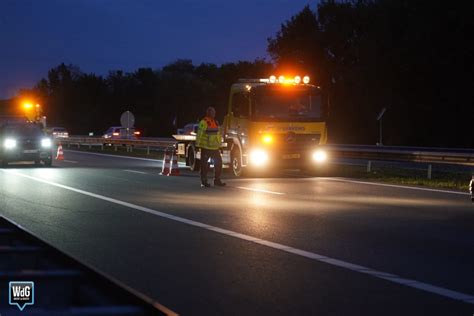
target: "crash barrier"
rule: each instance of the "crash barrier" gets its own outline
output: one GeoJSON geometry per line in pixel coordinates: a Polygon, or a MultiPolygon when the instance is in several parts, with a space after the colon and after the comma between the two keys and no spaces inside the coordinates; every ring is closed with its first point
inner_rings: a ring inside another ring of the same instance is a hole
{"type": "Polygon", "coordinates": [[[119,148],[125,147],[127,152],[132,152],[135,150],[144,150],[148,156],[152,151],[163,152],[167,148],[176,144],[176,140],[169,138],[138,139],[109,139],[97,137],[73,136],[74,137],[62,138],[57,140],[68,148],[80,148],[84,146],[89,149],[96,148],[103,150],[107,147],[112,147],[114,151],[118,151],[119,148]]]}
{"type": "MultiPolygon", "coordinates": [[[[437,148],[382,146],[362,145],[325,145],[324,148],[330,153],[331,157],[370,160],[407,161],[424,163],[443,164],[474,166],[474,149],[459,149],[437,148]]],[[[70,148],[85,146],[90,148],[95,147],[104,150],[105,146],[112,146],[116,152],[119,147],[125,147],[128,152],[132,152],[135,149],[145,149],[148,155],[153,150],[161,152],[170,147],[175,146],[177,142],[172,138],[129,139],[108,139],[96,137],[73,136],[59,140],[62,144],[70,148]]]]}
{"type": "Polygon", "coordinates": [[[427,179],[432,179],[435,167],[438,174],[448,172],[454,174],[465,175],[474,172],[474,150],[470,149],[423,148],[417,147],[374,146],[360,145],[329,145],[325,146],[332,158],[334,158],[344,161],[344,159],[351,159],[351,162],[338,162],[341,164],[355,164],[366,167],[367,173],[375,172],[376,167],[380,170],[405,170],[412,172],[424,173],[427,179]],[[354,163],[354,161],[359,161],[359,163],[354,163]]]}
{"type": "Polygon", "coordinates": [[[437,164],[446,164],[457,165],[474,166],[474,149],[459,149],[437,148],[409,147],[387,146],[352,145],[328,145],[324,147],[336,157],[341,158],[372,160],[404,161],[437,164]]]}
{"type": "Polygon", "coordinates": [[[2,286],[2,298],[0,302],[0,315],[19,315],[23,313],[17,308],[25,308],[24,315],[33,314],[38,316],[61,315],[127,315],[131,316],[150,315],[178,315],[154,300],[130,288],[119,281],[95,269],[60,251],[17,224],[0,215],[0,282],[2,286]],[[17,303],[12,296],[8,301],[7,285],[13,283],[23,283],[12,280],[29,280],[24,282],[35,289],[23,295],[17,303]]]}

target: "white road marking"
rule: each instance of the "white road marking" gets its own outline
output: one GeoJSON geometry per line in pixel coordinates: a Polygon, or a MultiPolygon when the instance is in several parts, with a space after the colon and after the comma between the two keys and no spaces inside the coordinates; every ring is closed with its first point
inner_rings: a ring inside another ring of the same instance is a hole
{"type": "Polygon", "coordinates": [[[75,163],[79,163],[77,161],[69,160],[63,160],[63,162],[77,164],[75,163]]]}
{"type": "Polygon", "coordinates": [[[326,177],[317,179],[321,179],[335,181],[354,183],[370,185],[381,186],[398,188],[416,190],[433,192],[444,193],[462,195],[470,195],[469,193],[465,192],[446,190],[436,189],[426,188],[407,186],[391,184],[386,184],[382,183],[372,182],[353,180],[341,178],[332,178],[326,177]]]}
{"type": "Polygon", "coordinates": [[[146,172],[139,171],[133,170],[124,169],[123,171],[128,172],[142,174],[146,174],[146,172]]]}
{"type": "MultiPolygon", "coordinates": [[[[148,161],[157,162],[161,164],[163,160],[147,158],[136,157],[117,155],[107,154],[88,152],[83,151],[71,150],[68,149],[64,151],[82,154],[109,157],[127,159],[132,159],[137,160],[148,161]]],[[[183,162],[178,162],[179,167],[184,167],[187,165],[183,162]]]]}
{"type": "Polygon", "coordinates": [[[285,193],[280,192],[270,191],[262,189],[253,188],[243,187],[236,187],[236,188],[244,190],[252,191],[257,192],[266,193],[278,195],[285,195],[285,193]]]}
{"type": "Polygon", "coordinates": [[[401,285],[417,289],[466,303],[474,304],[474,296],[460,292],[441,287],[411,279],[404,278],[397,275],[376,270],[363,266],[332,258],[312,252],[273,242],[225,229],[177,216],[127,202],[86,191],[28,175],[11,170],[6,170],[0,169],[2,172],[26,178],[88,196],[115,204],[126,207],[171,220],[236,238],[303,257],[320,262],[348,270],[365,274],[377,278],[401,285]]]}

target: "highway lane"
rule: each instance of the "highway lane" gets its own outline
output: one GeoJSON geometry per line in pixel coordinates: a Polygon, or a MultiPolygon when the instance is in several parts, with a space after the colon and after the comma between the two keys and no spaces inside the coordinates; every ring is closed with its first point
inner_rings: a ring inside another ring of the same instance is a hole
{"type": "MultiPolygon", "coordinates": [[[[0,172],[2,213],[31,229],[62,249],[96,266],[155,298],[168,307],[185,314],[204,312],[212,314],[302,313],[335,314],[362,311],[366,314],[393,313],[472,314],[472,305],[376,278],[349,270],[174,221],[61,188],[9,173],[0,172]]],[[[67,152],[65,158],[73,162],[54,162],[59,167],[48,169],[20,168],[7,170],[25,175],[142,206],[206,224],[334,258],[464,293],[474,294],[472,265],[474,260],[473,209],[466,195],[398,188],[324,179],[287,177],[275,179],[230,179],[228,188],[204,190],[198,187],[198,179],[188,173],[178,178],[158,176],[160,163],[147,160],[126,159],[67,152]]]]}

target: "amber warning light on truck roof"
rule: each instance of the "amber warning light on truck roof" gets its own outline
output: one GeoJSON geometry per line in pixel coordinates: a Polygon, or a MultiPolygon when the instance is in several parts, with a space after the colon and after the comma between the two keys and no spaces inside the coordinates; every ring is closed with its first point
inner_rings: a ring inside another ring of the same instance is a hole
{"type": "Polygon", "coordinates": [[[260,82],[262,82],[274,84],[278,83],[283,84],[300,84],[301,82],[305,84],[309,84],[310,80],[310,76],[306,75],[302,78],[301,76],[297,75],[295,77],[291,78],[286,77],[283,75],[281,75],[277,77],[275,75],[271,75],[268,79],[260,79],[260,82]]]}

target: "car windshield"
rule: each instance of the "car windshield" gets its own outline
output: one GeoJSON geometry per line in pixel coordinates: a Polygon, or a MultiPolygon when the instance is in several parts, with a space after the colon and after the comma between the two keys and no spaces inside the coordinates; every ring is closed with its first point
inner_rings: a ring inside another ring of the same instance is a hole
{"type": "Polygon", "coordinates": [[[5,136],[27,137],[35,137],[44,136],[43,132],[40,127],[34,124],[27,124],[23,125],[12,125],[6,126],[3,128],[3,132],[5,136]]]}
{"type": "Polygon", "coordinates": [[[257,87],[252,98],[252,115],[255,120],[276,121],[317,121],[323,119],[322,106],[322,99],[318,90],[314,88],[298,87],[291,87],[284,86],[280,87],[257,87]]]}

